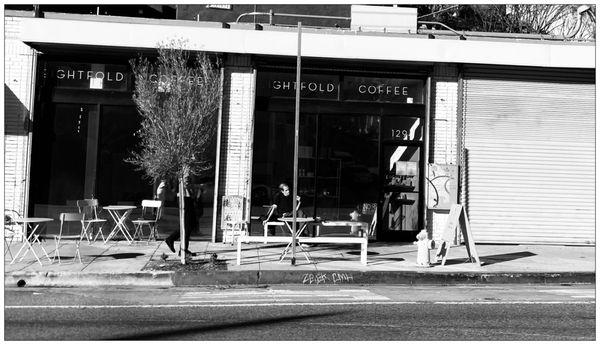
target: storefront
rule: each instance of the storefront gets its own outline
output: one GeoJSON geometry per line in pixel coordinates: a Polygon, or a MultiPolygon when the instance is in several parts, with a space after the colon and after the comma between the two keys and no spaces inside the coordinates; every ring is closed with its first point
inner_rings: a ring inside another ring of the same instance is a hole
{"type": "MultiPolygon", "coordinates": [[[[427,74],[382,74],[354,71],[312,70],[309,65],[303,69],[301,88],[298,175],[298,193],[301,197],[301,209],[305,214],[323,219],[348,219],[351,212],[377,208],[381,220],[377,238],[390,240],[408,238],[424,225],[424,173],[425,154],[424,147],[427,119],[425,101],[427,97],[427,74]]],[[[259,213],[261,205],[270,204],[280,182],[292,186],[294,149],[295,74],[294,70],[259,68],[257,75],[257,90],[255,111],[252,182],[252,210],[259,213]]]]}
{"type": "MultiPolygon", "coordinates": [[[[28,215],[58,219],[59,212],[77,212],[76,201],[87,198],[97,198],[102,205],[139,205],[143,199],[154,199],[157,183],[147,177],[135,166],[127,161],[132,152],[139,149],[136,133],[140,128],[141,118],[132,100],[134,80],[128,60],[135,57],[134,53],[93,54],[61,54],[50,48],[38,59],[35,109],[36,119],[33,123],[29,204],[28,215]]],[[[193,231],[194,236],[210,237],[210,227],[212,223],[212,209],[214,173],[202,181],[201,226],[193,231]]],[[[163,232],[173,231],[178,225],[176,193],[171,191],[167,196],[165,212],[159,228],[163,232]]],[[[53,222],[48,224],[48,233],[58,231],[58,224],[53,222]]]]}
{"type": "MultiPolygon", "coordinates": [[[[594,42],[543,41],[538,38],[459,37],[412,34],[372,33],[306,29],[303,36],[298,194],[302,197],[301,209],[309,215],[329,219],[349,219],[349,212],[377,209],[377,240],[410,240],[415,231],[426,228],[434,238],[439,238],[452,203],[461,202],[467,209],[475,242],[595,244],[594,207],[595,115],[594,42]]],[[[201,227],[213,241],[221,241],[221,205],[223,196],[238,195],[247,200],[244,219],[263,214],[262,205],[269,204],[280,182],[292,183],[293,159],[296,29],[236,24],[226,26],[206,22],[170,21],[59,15],[54,18],[16,18],[12,24],[16,33],[7,43],[10,58],[6,76],[8,90],[6,124],[5,203],[30,215],[43,216],[72,205],[73,200],[94,195],[103,203],[138,203],[152,194],[153,186],[124,161],[139,121],[131,99],[131,77],[128,73],[128,61],[140,51],[151,52],[159,41],[180,36],[189,39],[189,49],[213,52],[223,57],[223,101],[219,114],[214,182],[210,182],[203,200],[205,223],[201,227]],[[29,66],[33,74],[17,66],[29,66]]]]}

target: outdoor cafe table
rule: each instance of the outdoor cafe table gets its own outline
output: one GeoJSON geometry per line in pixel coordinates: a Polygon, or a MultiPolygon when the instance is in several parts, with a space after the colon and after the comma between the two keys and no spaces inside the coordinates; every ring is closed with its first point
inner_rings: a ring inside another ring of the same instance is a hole
{"type": "Polygon", "coordinates": [[[29,217],[25,218],[15,219],[15,223],[21,223],[24,225],[23,229],[26,235],[26,239],[15,256],[11,262],[11,264],[15,262],[22,250],[26,247],[28,248],[23,254],[20,261],[22,261],[29,251],[30,249],[40,265],[44,266],[43,265],[35,251],[33,245],[38,244],[51,264],[52,262],[44,248],[39,240],[39,234],[36,233],[41,223],[54,221],[54,219],[50,218],[29,217]],[[27,232],[28,227],[31,230],[27,236],[27,232]]]}
{"type": "MultiPolygon", "coordinates": [[[[298,238],[305,230],[310,223],[314,223],[316,222],[315,218],[309,217],[297,217],[296,220],[297,225],[296,230],[296,234],[294,234],[293,227],[294,217],[282,217],[277,220],[284,222],[287,228],[292,235],[292,240],[286,247],[282,253],[279,261],[282,261],[289,252],[289,248],[292,244],[294,240],[298,238]]],[[[302,246],[298,246],[309,263],[310,261],[306,253],[306,252],[302,246]]],[[[293,256],[292,260],[292,264],[295,264],[295,259],[293,256]]]]}
{"type": "Polygon", "coordinates": [[[105,244],[112,238],[120,231],[128,242],[130,245],[133,241],[133,238],[129,232],[129,229],[125,223],[129,216],[136,207],[135,206],[119,205],[110,205],[103,208],[108,211],[115,223],[115,226],[106,238],[104,242],[105,244]]]}

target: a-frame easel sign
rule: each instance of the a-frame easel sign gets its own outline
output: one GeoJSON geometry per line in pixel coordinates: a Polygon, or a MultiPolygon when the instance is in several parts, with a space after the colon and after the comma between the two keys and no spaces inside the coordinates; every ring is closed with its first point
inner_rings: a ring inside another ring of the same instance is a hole
{"type": "Polygon", "coordinates": [[[445,265],[446,260],[451,245],[454,241],[457,226],[460,227],[470,261],[476,263],[481,267],[481,263],[477,254],[467,215],[463,206],[459,204],[453,204],[448,217],[442,237],[442,243],[436,253],[436,260],[442,259],[441,266],[445,265]]]}

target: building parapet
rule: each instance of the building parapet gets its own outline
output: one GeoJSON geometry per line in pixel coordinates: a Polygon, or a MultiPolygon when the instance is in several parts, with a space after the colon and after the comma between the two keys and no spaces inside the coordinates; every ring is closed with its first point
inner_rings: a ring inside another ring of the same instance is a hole
{"type": "MultiPolygon", "coordinates": [[[[488,39],[484,38],[461,40],[443,35],[444,39],[429,39],[425,35],[402,33],[359,32],[347,30],[310,28],[303,30],[302,55],[308,57],[333,58],[343,59],[464,63],[570,68],[595,68],[595,44],[591,42],[571,42],[551,40],[511,39],[504,38],[488,39]],[[339,35],[332,41],[332,35],[339,35]]],[[[189,41],[189,49],[216,52],[284,56],[295,56],[297,48],[296,39],[296,29],[292,28],[246,24],[226,25],[222,23],[116,17],[106,20],[107,16],[65,14],[51,18],[24,18],[21,39],[34,46],[38,43],[129,48],[135,49],[155,48],[158,43],[173,38],[183,38],[189,41]]]]}

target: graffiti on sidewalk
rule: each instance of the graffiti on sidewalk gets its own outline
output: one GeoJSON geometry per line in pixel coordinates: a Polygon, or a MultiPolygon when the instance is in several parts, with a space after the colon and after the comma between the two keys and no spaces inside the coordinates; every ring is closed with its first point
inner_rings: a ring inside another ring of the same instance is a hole
{"type": "Polygon", "coordinates": [[[336,272],[331,273],[309,273],[303,274],[302,284],[312,285],[325,284],[335,284],[354,283],[354,279],[352,274],[336,272]]]}

